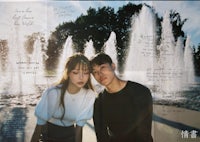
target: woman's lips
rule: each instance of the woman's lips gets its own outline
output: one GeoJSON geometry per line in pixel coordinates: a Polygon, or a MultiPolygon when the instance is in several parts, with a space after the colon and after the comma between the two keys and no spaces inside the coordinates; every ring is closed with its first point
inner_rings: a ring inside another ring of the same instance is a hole
{"type": "Polygon", "coordinates": [[[82,85],[85,83],[83,82],[79,82],[76,84],[82,85]]]}

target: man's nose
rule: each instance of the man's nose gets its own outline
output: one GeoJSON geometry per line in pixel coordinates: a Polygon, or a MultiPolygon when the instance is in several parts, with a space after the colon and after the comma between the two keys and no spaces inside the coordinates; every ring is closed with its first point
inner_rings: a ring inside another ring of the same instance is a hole
{"type": "Polygon", "coordinates": [[[99,70],[98,73],[99,76],[103,75],[103,74],[102,70],[99,70]]]}

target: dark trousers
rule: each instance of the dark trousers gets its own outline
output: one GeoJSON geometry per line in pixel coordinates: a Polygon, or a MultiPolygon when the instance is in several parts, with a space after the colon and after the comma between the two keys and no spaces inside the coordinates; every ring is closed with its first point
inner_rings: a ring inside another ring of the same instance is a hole
{"type": "Polygon", "coordinates": [[[59,126],[48,122],[45,127],[42,133],[41,140],[41,142],[75,142],[75,130],[74,126],[70,126],[66,127],[59,126]]]}

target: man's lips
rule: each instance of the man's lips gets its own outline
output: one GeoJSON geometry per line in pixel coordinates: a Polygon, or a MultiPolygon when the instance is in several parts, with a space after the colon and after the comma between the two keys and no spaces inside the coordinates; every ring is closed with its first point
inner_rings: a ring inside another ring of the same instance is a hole
{"type": "Polygon", "coordinates": [[[106,80],[105,76],[104,78],[100,78],[100,82],[104,82],[102,81],[106,80]]]}

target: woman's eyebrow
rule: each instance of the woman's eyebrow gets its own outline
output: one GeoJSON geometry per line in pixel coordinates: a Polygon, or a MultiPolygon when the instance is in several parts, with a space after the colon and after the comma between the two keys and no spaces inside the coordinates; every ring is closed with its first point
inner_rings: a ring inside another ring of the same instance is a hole
{"type": "Polygon", "coordinates": [[[90,70],[87,68],[79,68],[77,69],[72,69],[74,70],[78,70],[76,71],[83,70],[90,70]]]}
{"type": "Polygon", "coordinates": [[[96,69],[92,69],[92,73],[94,71],[96,71],[96,69]]]}

